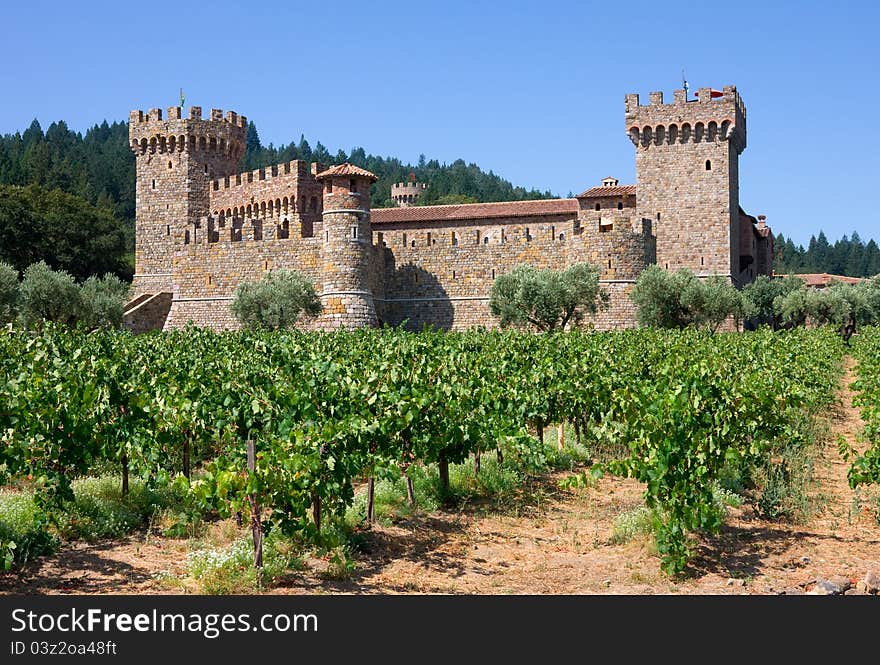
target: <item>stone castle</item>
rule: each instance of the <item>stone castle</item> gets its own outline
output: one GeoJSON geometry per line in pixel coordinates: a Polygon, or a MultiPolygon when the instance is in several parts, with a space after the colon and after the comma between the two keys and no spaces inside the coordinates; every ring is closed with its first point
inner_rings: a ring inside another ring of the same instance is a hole
{"type": "Polygon", "coordinates": [[[635,308],[628,295],[640,273],[651,263],[670,270],[687,267],[699,276],[722,275],[740,288],[760,274],[772,274],[773,238],[763,218],[746,215],[739,202],[738,159],[746,144],[746,110],[734,85],[719,91],[702,87],[692,101],[685,90],[675,90],[672,103],[664,103],[662,92],[651,93],[647,106],[633,93],[625,96],[625,130],[635,148],[637,184],[624,186],[611,177],[573,198],[511,202],[429,206],[412,205],[424,189],[421,183],[399,183],[393,193],[398,207],[370,210],[370,190],[377,177],[351,163],[332,166],[296,161],[243,173],[237,168],[245,149],[246,117],[214,109],[206,119],[197,106],[185,118],[181,107],[130,113],[130,142],[137,164],[136,265],[132,300],[126,308],[125,323],[134,331],[182,327],[189,323],[219,329],[238,327],[229,307],[237,285],[274,269],[296,269],[313,280],[325,311],[307,326],[321,328],[370,326],[384,323],[418,329],[427,323],[446,330],[497,324],[487,305],[493,280],[521,263],[557,270],[584,260],[598,266],[609,303],[590,322],[600,329],[636,326],[635,308]]]}

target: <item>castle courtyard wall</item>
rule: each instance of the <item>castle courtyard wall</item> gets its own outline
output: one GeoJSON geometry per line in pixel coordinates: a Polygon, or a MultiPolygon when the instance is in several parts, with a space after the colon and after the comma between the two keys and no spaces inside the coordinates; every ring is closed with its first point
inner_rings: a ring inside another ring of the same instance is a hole
{"type": "Polygon", "coordinates": [[[636,279],[651,258],[651,238],[647,234],[629,231],[629,220],[608,233],[584,232],[578,219],[542,216],[496,220],[489,224],[484,220],[460,220],[430,227],[419,224],[395,224],[393,229],[381,224],[382,232],[374,231],[374,241],[383,243],[387,251],[385,263],[385,293],[380,316],[384,322],[416,330],[427,324],[446,329],[462,329],[474,326],[495,327],[498,320],[489,311],[489,297],[494,280],[520,264],[527,264],[537,269],[563,269],[577,262],[588,262],[598,267],[603,290],[610,296],[610,305],[589,322],[601,329],[636,326],[635,309],[628,295],[636,279]]]}

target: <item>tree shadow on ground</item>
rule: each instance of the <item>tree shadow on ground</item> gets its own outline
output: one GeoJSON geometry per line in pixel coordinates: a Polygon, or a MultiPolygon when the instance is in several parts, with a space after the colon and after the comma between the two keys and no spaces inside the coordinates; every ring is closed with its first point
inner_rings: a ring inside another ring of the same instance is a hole
{"type": "Polygon", "coordinates": [[[104,553],[117,545],[119,541],[110,541],[63,550],[59,555],[38,558],[16,571],[0,574],[0,593],[9,593],[35,595],[51,593],[104,594],[119,593],[120,580],[124,580],[126,586],[149,582],[153,578],[149,572],[122,561],[107,557],[104,553]]]}

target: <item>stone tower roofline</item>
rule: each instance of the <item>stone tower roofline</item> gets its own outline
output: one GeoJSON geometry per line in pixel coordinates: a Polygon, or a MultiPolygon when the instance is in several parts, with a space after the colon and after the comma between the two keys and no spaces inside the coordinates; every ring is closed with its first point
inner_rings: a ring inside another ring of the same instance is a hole
{"type": "Polygon", "coordinates": [[[423,190],[427,189],[427,183],[415,182],[401,182],[399,183],[395,183],[392,187],[392,189],[412,189],[414,190],[419,189],[423,190]]]}
{"type": "Polygon", "coordinates": [[[167,108],[167,117],[163,119],[162,109],[154,108],[145,113],[141,110],[130,111],[129,129],[130,145],[135,154],[197,151],[218,151],[237,161],[244,154],[248,118],[233,111],[224,112],[220,109],[211,109],[209,118],[203,120],[201,107],[191,106],[187,117],[183,117],[183,108],[176,106],[167,108]]]}
{"type": "Polygon", "coordinates": [[[685,89],[674,90],[672,103],[664,103],[663,92],[650,92],[649,104],[640,104],[638,93],[625,95],[625,120],[628,137],[637,146],[647,147],[652,144],[659,145],[663,143],[683,143],[722,140],[730,140],[740,153],[746,148],[746,113],[745,106],[734,85],[723,86],[722,96],[713,99],[710,88],[699,88],[699,99],[689,100],[685,89]]]}
{"type": "Polygon", "coordinates": [[[378,177],[374,174],[353,164],[347,162],[342,164],[333,166],[315,175],[315,178],[320,181],[328,178],[337,177],[359,177],[368,179],[372,182],[378,181],[378,177]]]}

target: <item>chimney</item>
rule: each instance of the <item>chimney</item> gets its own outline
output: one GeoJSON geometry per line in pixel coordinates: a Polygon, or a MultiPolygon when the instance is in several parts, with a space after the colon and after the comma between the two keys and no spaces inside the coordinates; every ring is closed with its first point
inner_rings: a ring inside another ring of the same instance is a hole
{"type": "Polygon", "coordinates": [[[766,226],[766,215],[759,215],[757,216],[758,222],[758,229],[764,229],[766,226]]]}
{"type": "Polygon", "coordinates": [[[602,187],[614,187],[618,186],[618,179],[611,177],[607,177],[602,179],[602,187]]]}

